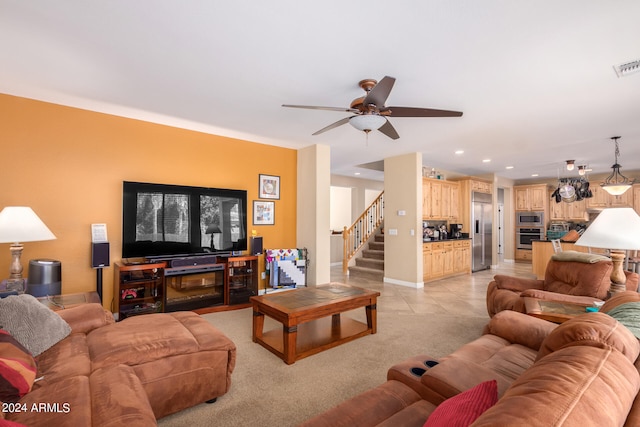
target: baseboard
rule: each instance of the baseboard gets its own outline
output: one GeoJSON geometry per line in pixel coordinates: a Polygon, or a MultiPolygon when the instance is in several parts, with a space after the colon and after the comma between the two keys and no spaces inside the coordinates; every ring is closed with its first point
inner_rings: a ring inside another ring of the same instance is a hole
{"type": "Polygon", "coordinates": [[[424,288],[424,282],[417,282],[417,283],[393,279],[387,277],[383,277],[383,282],[392,284],[397,285],[404,286],[416,289],[419,289],[424,288]]]}
{"type": "Polygon", "coordinates": [[[515,264],[515,260],[513,259],[503,259],[503,262],[509,264],[515,264]]]}

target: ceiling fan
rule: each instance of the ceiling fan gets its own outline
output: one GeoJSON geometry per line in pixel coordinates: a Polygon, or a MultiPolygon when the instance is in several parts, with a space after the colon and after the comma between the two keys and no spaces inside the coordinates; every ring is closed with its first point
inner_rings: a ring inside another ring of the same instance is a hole
{"type": "Polygon", "coordinates": [[[350,112],[355,115],[344,118],[317,131],[312,135],[317,135],[347,123],[367,134],[373,130],[378,130],[393,140],[400,138],[398,133],[386,117],[460,117],[464,113],[455,111],[410,107],[384,106],[395,82],[395,78],[386,76],[379,82],[373,79],[366,79],[359,82],[359,86],[366,92],[365,96],[354,99],[348,108],[282,104],[283,107],[350,112]]]}

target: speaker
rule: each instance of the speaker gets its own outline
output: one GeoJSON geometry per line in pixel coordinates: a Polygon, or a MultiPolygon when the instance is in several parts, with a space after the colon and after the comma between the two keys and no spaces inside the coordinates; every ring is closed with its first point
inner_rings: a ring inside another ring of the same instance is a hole
{"type": "Polygon", "coordinates": [[[102,243],[92,243],[91,268],[102,268],[110,265],[109,248],[109,242],[104,242],[102,243]]]}
{"type": "Polygon", "coordinates": [[[256,237],[251,237],[251,255],[259,255],[263,253],[263,237],[254,236],[256,237]]]}
{"type": "Polygon", "coordinates": [[[29,261],[29,272],[26,293],[30,294],[36,297],[51,295],[61,295],[61,261],[46,259],[38,259],[29,261]]]}

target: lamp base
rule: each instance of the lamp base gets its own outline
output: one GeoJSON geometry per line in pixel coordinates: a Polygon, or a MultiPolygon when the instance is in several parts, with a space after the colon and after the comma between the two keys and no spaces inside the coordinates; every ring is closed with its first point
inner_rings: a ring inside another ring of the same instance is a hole
{"type": "Polygon", "coordinates": [[[22,274],[23,268],[21,264],[20,258],[23,250],[23,246],[19,243],[13,243],[10,247],[12,258],[12,262],[10,268],[10,274],[9,279],[22,280],[22,274]]]}
{"type": "Polygon", "coordinates": [[[623,269],[623,263],[626,256],[625,251],[611,250],[610,255],[613,265],[613,269],[610,276],[611,282],[610,293],[613,294],[627,290],[626,289],[626,276],[623,269]]]}

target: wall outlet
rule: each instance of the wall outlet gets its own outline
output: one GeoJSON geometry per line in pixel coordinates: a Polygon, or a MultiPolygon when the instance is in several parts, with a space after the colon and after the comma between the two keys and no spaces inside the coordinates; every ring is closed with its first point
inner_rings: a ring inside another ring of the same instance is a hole
{"type": "Polygon", "coordinates": [[[398,210],[397,212],[398,216],[404,216],[406,215],[406,211],[404,210],[398,210]]]}
{"type": "Polygon", "coordinates": [[[389,229],[388,232],[389,235],[396,235],[398,234],[398,230],[396,229],[389,229]]]}
{"type": "Polygon", "coordinates": [[[266,272],[261,272],[261,279],[264,279],[262,280],[266,279],[266,272]]]}

